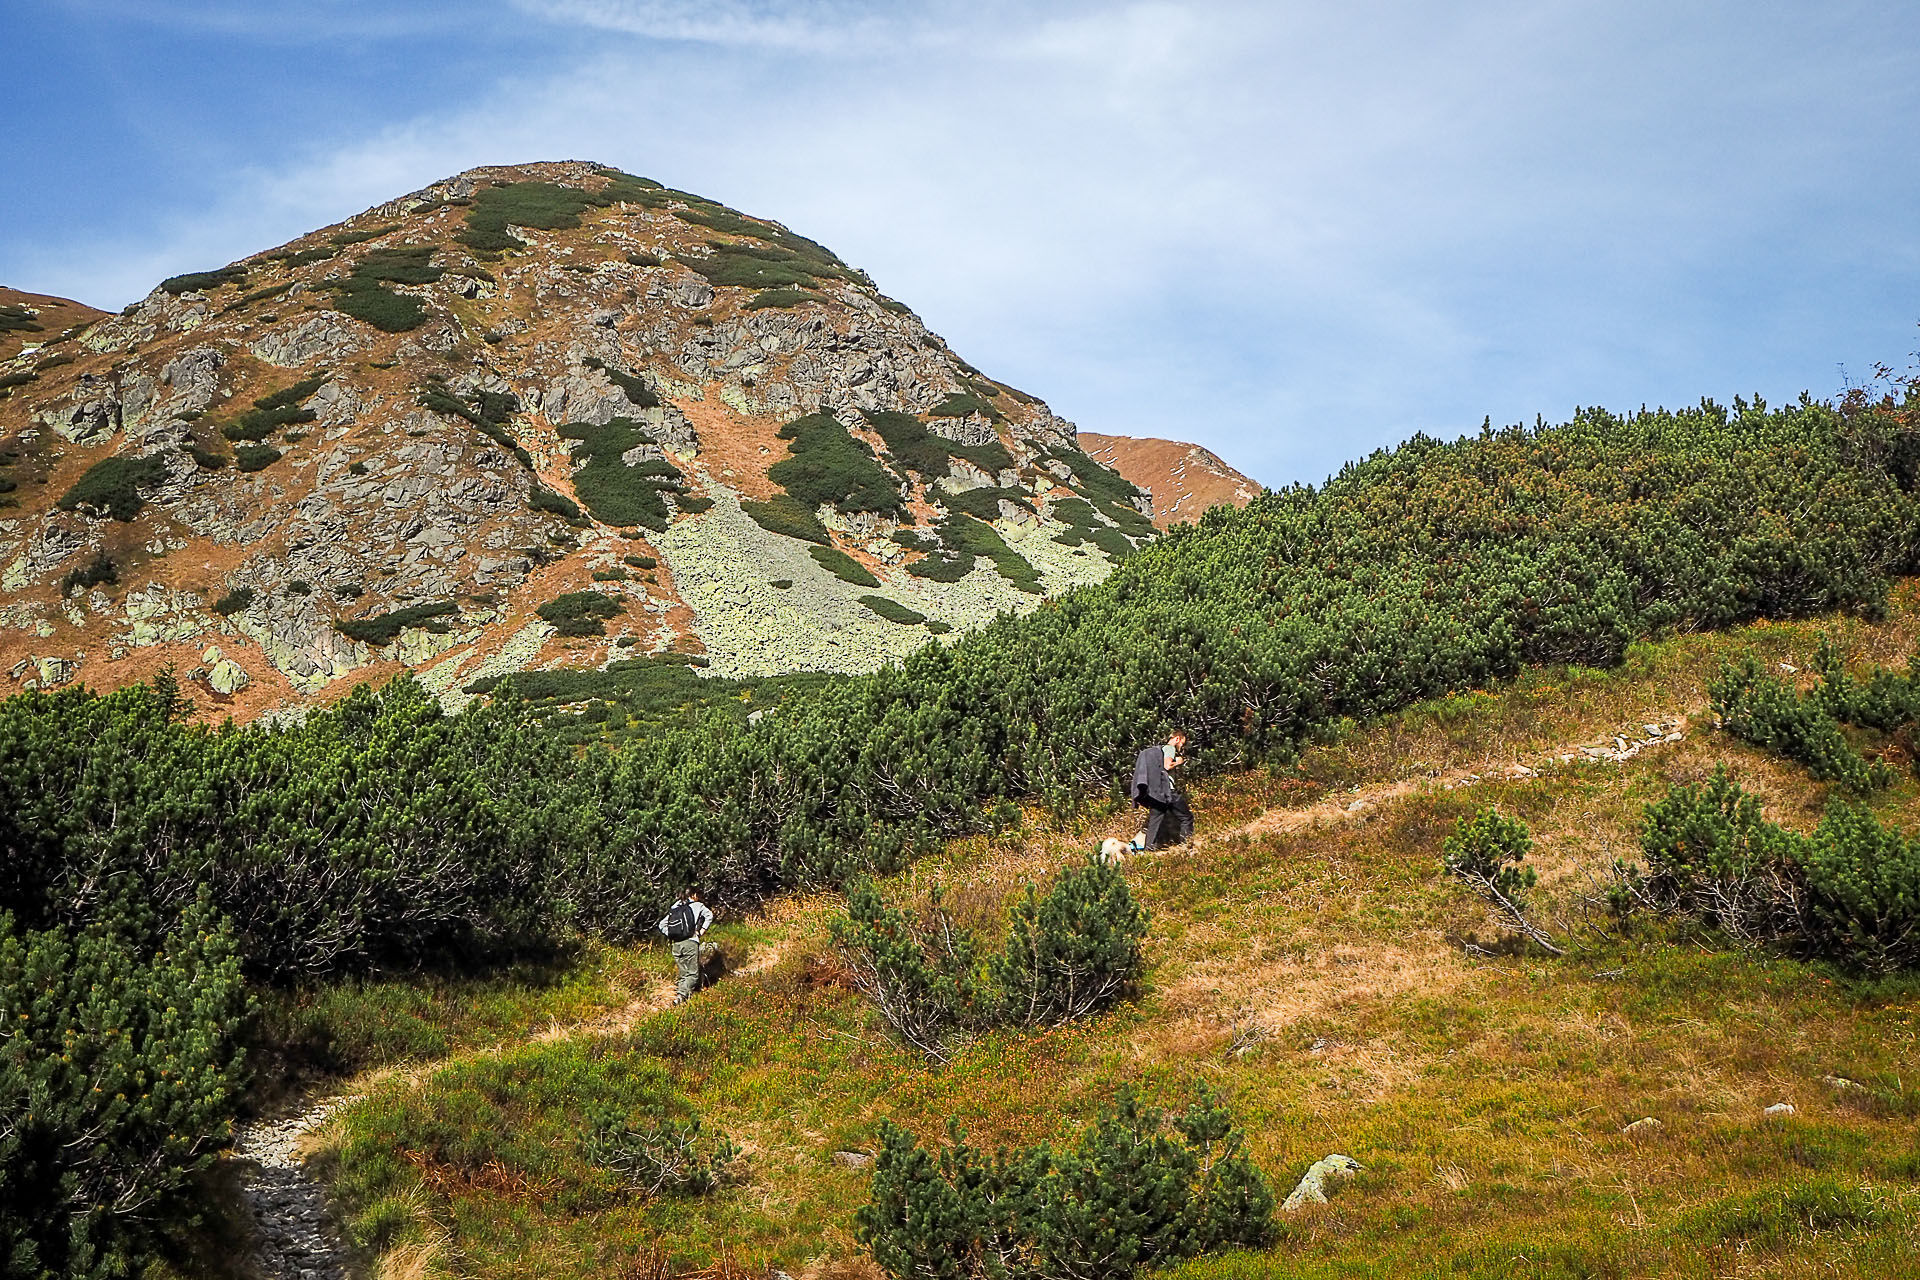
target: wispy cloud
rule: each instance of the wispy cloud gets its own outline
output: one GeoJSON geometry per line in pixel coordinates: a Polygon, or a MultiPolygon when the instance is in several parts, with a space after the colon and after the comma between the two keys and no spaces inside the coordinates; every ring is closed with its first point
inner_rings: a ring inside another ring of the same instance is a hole
{"type": "Polygon", "coordinates": [[[1728,3],[1679,10],[1647,1],[1432,5],[1365,0],[1341,7],[1214,0],[1199,3],[919,4],[513,0],[535,28],[594,34],[555,62],[517,67],[365,136],[290,144],[279,162],[229,176],[219,205],[129,227],[120,243],[35,247],[18,228],[0,254],[5,271],[97,301],[124,300],[166,273],[229,260],[471,165],[568,156],[601,159],[787,222],[868,268],[969,356],[1092,428],[1196,438],[1266,479],[1314,478],[1347,458],[1420,429],[1440,434],[1598,403],[1626,405],[1759,389],[1773,396],[1832,390],[1834,361],[1902,357],[1920,284],[1909,215],[1920,179],[1898,164],[1920,122],[1920,46],[1889,37],[1864,56],[1847,33],[1865,10],[1829,9],[1820,21],[1728,3]]]}

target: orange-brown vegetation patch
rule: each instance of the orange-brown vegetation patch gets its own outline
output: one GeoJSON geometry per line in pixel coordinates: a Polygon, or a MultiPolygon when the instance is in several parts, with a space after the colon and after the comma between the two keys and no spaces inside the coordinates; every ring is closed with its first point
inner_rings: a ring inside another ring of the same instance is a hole
{"type": "Polygon", "coordinates": [[[38,313],[34,322],[39,329],[0,329],[0,361],[8,360],[19,353],[24,346],[44,344],[74,326],[90,324],[110,314],[79,302],[51,295],[43,295],[0,286],[0,306],[22,306],[38,313]]]}

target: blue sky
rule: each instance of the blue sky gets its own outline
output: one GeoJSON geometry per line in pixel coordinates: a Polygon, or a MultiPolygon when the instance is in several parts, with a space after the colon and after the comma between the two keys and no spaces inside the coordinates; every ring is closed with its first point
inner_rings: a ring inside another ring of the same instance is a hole
{"type": "Polygon", "coordinates": [[[591,157],[785,222],[869,270],[972,361],[1092,430],[1199,440],[1267,484],[1320,479],[1346,460],[1419,431],[1444,436],[1595,404],[1621,409],[1746,394],[1830,396],[1877,361],[1904,366],[1920,340],[1920,25],[1910,4],[1600,2],[1456,3],[1004,3],[999,0],[476,0],[373,4],[338,0],[0,0],[0,68],[12,99],[0,155],[0,282],[118,308],[168,274],[222,264],[475,164],[591,157]]]}

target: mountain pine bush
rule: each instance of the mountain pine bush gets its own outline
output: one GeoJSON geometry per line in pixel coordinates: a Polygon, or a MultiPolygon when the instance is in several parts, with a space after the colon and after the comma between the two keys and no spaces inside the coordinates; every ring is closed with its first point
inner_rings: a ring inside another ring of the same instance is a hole
{"type": "Polygon", "coordinates": [[[1866,810],[1835,799],[1811,836],[1802,836],[1766,820],[1756,799],[1733,782],[1723,765],[1704,786],[1680,785],[1648,808],[1642,838],[1645,871],[1622,869],[1622,900],[1693,917],[1748,945],[1768,945],[1869,973],[1884,974],[1920,966],[1920,841],[1883,824],[1866,810]]]}
{"type": "Polygon", "coordinates": [[[919,1146],[911,1134],[883,1120],[870,1200],[856,1215],[856,1236],[889,1275],[908,1280],[1106,1280],[1226,1247],[1257,1247],[1271,1240],[1274,1196],[1263,1175],[1244,1154],[1244,1138],[1225,1109],[1207,1092],[1184,1114],[1170,1118],[1127,1091],[1101,1113],[1074,1147],[1056,1152],[1047,1144],[989,1155],[967,1145],[957,1128],[937,1155],[919,1146]]]}
{"type": "Polygon", "coordinates": [[[164,458],[156,455],[140,457],[118,455],[94,464],[56,502],[58,509],[69,511],[80,510],[125,522],[133,520],[145,503],[139,490],[162,484],[168,477],[164,458]]]}
{"type": "Polygon", "coordinates": [[[1709,688],[1712,709],[1727,731],[1759,747],[1803,763],[1817,779],[1838,782],[1861,794],[1891,783],[1893,771],[1881,762],[1868,763],[1846,738],[1834,713],[1836,700],[1822,688],[1802,696],[1778,676],[1762,671],[1756,659],[1750,654],[1725,666],[1709,688]]]}
{"type": "Polygon", "coordinates": [[[0,1276],[120,1277],[139,1274],[157,1239],[192,1209],[192,1179],[225,1146],[240,1087],[241,1055],[234,1038],[247,1006],[231,939],[203,895],[185,910],[175,927],[150,948],[118,926],[143,912],[136,895],[115,902],[110,916],[81,930],[24,928],[11,914],[0,912],[0,1136],[0,1276]]]}
{"type": "Polygon", "coordinates": [[[1106,1009],[1129,993],[1144,971],[1143,943],[1148,917],[1132,896],[1119,869],[1095,857],[1066,869],[1042,899],[1031,884],[1011,912],[1009,938],[991,968],[1002,1020],[1028,1026],[1056,1025],[1106,1009]]]}
{"type": "Polygon", "coordinates": [[[788,455],[771,465],[767,475],[809,511],[827,503],[842,512],[863,511],[895,516],[903,509],[897,483],[876,461],[870,446],[850,435],[845,426],[825,411],[795,419],[779,429],[779,437],[790,442],[788,455]]]}

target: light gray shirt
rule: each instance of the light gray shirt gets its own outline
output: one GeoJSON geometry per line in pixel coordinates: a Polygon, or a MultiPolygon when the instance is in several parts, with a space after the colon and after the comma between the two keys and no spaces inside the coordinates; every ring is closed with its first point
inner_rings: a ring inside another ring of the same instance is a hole
{"type": "MultiPolygon", "coordinates": [[[[689,902],[695,922],[695,931],[693,936],[697,938],[713,925],[714,918],[712,912],[702,902],[689,902]]],[[[664,936],[669,932],[670,911],[668,915],[661,918],[658,925],[659,930],[664,936]]]]}

